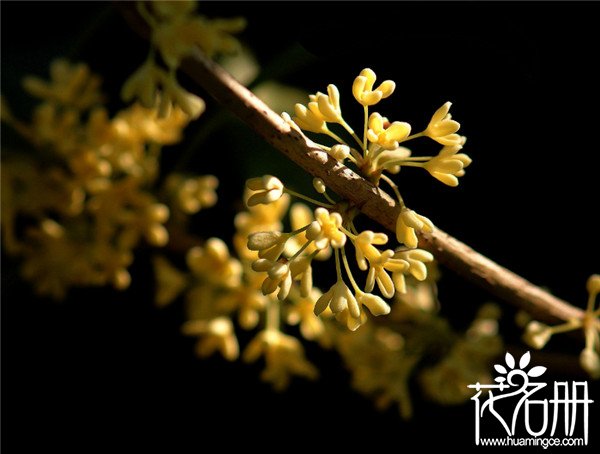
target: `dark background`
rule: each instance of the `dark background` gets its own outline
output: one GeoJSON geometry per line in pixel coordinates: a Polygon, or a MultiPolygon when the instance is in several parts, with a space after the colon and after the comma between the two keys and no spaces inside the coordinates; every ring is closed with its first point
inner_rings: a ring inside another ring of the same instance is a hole
{"type": "MultiPolygon", "coordinates": [[[[357,111],[352,124],[360,124],[360,110],[352,106],[351,83],[362,67],[372,67],[380,79],[395,79],[397,91],[379,107],[390,118],[407,121],[418,131],[445,100],[453,101],[452,113],[469,139],[464,150],[475,160],[458,188],[448,188],[420,171],[403,171],[400,186],[408,205],[430,217],[440,227],[528,279],[583,307],[586,301],[585,280],[598,271],[598,166],[597,9],[592,2],[441,2],[244,2],[207,2],[200,6],[208,16],[247,16],[249,26],[242,36],[265,70],[263,76],[314,92],[334,82],[342,91],[342,106],[357,111]]],[[[415,414],[411,422],[402,421],[394,408],[378,413],[371,402],[350,389],[348,375],[335,355],[307,345],[307,355],[321,368],[321,380],[315,383],[295,380],[287,393],[276,394],[258,379],[260,365],[230,364],[219,358],[200,360],[193,355],[194,340],[179,335],[184,314],[180,303],[159,311],[153,305],[148,250],[141,250],[133,267],[133,286],[128,292],[73,290],[62,304],[34,296],[30,288],[18,279],[18,263],[2,254],[2,363],[3,441],[15,452],[38,452],[33,449],[86,452],[102,447],[111,452],[128,449],[135,453],[164,445],[167,452],[199,452],[215,441],[223,449],[236,447],[283,451],[291,445],[303,449],[389,446],[392,451],[408,450],[407,443],[420,448],[472,448],[473,431],[472,402],[459,407],[442,407],[420,400],[418,387],[414,386],[415,414]]],[[[21,92],[20,79],[28,73],[47,77],[49,62],[58,55],[85,61],[102,76],[112,110],[122,107],[117,97],[121,83],[146,57],[147,46],[123,21],[112,3],[2,2],[2,90],[15,112],[25,118],[34,103],[21,92]]],[[[196,227],[198,235],[229,237],[245,178],[272,172],[299,189],[308,188],[311,179],[286,161],[244,126],[216,109],[209,96],[199,92],[210,104],[206,115],[188,128],[185,137],[199,144],[199,150],[186,165],[187,170],[215,174],[221,179],[219,207],[199,214],[196,227]],[[211,121],[214,134],[203,138],[201,128],[211,121]]],[[[480,304],[493,298],[446,271],[440,286],[443,311],[458,329],[466,327],[480,304]]],[[[512,320],[516,310],[506,305],[502,322],[507,344],[523,348],[512,320]]],[[[582,339],[563,337],[550,343],[550,349],[579,354],[582,339]]],[[[591,449],[597,449],[598,404],[590,416],[591,449]]],[[[164,169],[174,167],[184,148],[165,150],[164,169]]],[[[577,378],[577,369],[556,372],[552,377],[563,380],[577,378]]],[[[592,398],[600,400],[597,384],[592,384],[592,398]]],[[[3,129],[3,145],[11,135],[3,129]]]]}

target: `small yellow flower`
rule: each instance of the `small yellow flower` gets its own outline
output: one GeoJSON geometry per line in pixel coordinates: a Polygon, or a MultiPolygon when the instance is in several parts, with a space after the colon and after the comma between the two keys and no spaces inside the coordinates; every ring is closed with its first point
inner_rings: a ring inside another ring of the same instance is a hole
{"type": "Polygon", "coordinates": [[[395,288],[399,293],[406,293],[406,287],[405,274],[409,273],[419,281],[424,281],[427,277],[427,268],[425,264],[433,261],[434,258],[432,254],[422,249],[412,249],[412,250],[396,252],[393,259],[402,260],[408,263],[408,269],[394,271],[392,277],[395,288]]]}
{"type": "Polygon", "coordinates": [[[340,323],[345,326],[351,331],[355,331],[367,322],[367,315],[365,311],[361,311],[360,316],[358,317],[353,317],[350,313],[348,309],[344,309],[344,310],[336,314],[335,315],[336,320],[340,323]]]}
{"type": "Polygon", "coordinates": [[[151,245],[158,246],[163,246],[167,244],[169,239],[168,231],[163,224],[169,219],[169,210],[167,206],[163,204],[156,203],[151,205],[146,208],[144,217],[141,221],[144,225],[144,232],[146,239],[151,245]]]}
{"type": "MultiPolygon", "coordinates": [[[[302,203],[294,203],[290,209],[290,222],[292,230],[298,230],[305,226],[310,224],[314,221],[313,212],[308,206],[302,203]]],[[[306,232],[301,232],[291,237],[286,244],[286,253],[290,256],[300,249],[308,240],[306,237],[306,232]]],[[[321,248],[314,258],[320,260],[327,260],[331,255],[332,251],[331,247],[321,248]]],[[[314,242],[305,248],[305,252],[308,256],[315,252],[317,249],[314,242]]]]}
{"type": "Polygon", "coordinates": [[[347,286],[342,280],[338,280],[333,286],[316,301],[314,309],[314,314],[318,316],[328,308],[330,309],[332,313],[337,314],[345,310],[349,311],[350,316],[356,319],[360,317],[360,307],[355,297],[347,286]]]}
{"type": "Polygon", "coordinates": [[[182,330],[184,334],[189,335],[200,336],[196,349],[199,356],[203,357],[207,357],[213,354],[214,352],[219,351],[226,360],[233,361],[239,357],[239,347],[238,343],[231,320],[226,317],[219,317],[208,321],[206,320],[194,320],[188,321],[183,325],[182,330]]]}
{"type": "Polygon", "coordinates": [[[241,277],[242,267],[239,261],[231,257],[226,244],[220,238],[210,238],[203,247],[195,247],[189,250],[186,257],[187,264],[190,270],[199,278],[204,279],[214,284],[230,288],[238,287],[241,282],[241,277]]]}
{"type": "Polygon", "coordinates": [[[380,233],[375,233],[371,231],[362,231],[356,238],[354,242],[356,259],[360,269],[364,271],[368,269],[367,261],[377,260],[380,256],[380,251],[373,245],[382,245],[387,243],[388,239],[387,235],[380,233]]]}
{"type": "Polygon", "coordinates": [[[393,174],[399,173],[401,166],[401,161],[411,156],[411,150],[405,147],[399,146],[392,150],[380,150],[374,153],[373,166],[378,169],[383,169],[393,174]]]}
{"type": "Polygon", "coordinates": [[[262,380],[269,382],[274,386],[275,390],[280,391],[286,388],[289,384],[292,375],[302,376],[309,379],[315,379],[318,373],[315,367],[305,359],[303,346],[296,338],[274,330],[264,330],[259,333],[247,346],[243,354],[243,360],[247,362],[253,362],[263,355],[265,359],[266,367],[261,376],[262,380]]]}
{"type": "Polygon", "coordinates": [[[589,277],[586,284],[586,287],[589,294],[589,298],[594,301],[596,297],[600,292],[600,275],[598,274],[594,274],[589,277]]]}
{"type": "Polygon", "coordinates": [[[408,123],[396,121],[390,124],[386,118],[377,113],[374,113],[370,116],[368,124],[369,128],[367,133],[367,137],[369,141],[382,147],[387,150],[393,150],[398,148],[400,142],[407,138],[410,135],[411,127],[408,123]]]}
{"type": "Polygon", "coordinates": [[[176,207],[186,214],[194,214],[198,212],[202,209],[214,206],[217,201],[217,195],[215,191],[218,185],[218,180],[215,176],[209,175],[197,177],[187,177],[180,174],[172,173],[167,178],[165,185],[166,189],[173,196],[176,207]]]}
{"type": "Polygon", "coordinates": [[[267,272],[267,276],[263,282],[261,289],[263,295],[268,295],[274,292],[278,289],[277,298],[281,301],[285,300],[289,294],[292,284],[293,279],[290,270],[290,266],[286,263],[275,262],[267,259],[258,259],[252,263],[252,269],[257,272],[267,272]]]}
{"type": "Polygon", "coordinates": [[[323,320],[314,314],[314,309],[315,303],[322,295],[320,290],[314,288],[307,297],[293,297],[294,304],[290,308],[287,314],[287,322],[291,325],[299,325],[300,332],[305,339],[310,340],[322,340],[326,335],[326,329],[323,320]]]}
{"type": "Polygon", "coordinates": [[[315,95],[311,96],[312,100],[317,101],[318,110],[322,117],[326,122],[337,123],[343,122],[340,104],[340,96],[338,88],[331,83],[327,88],[328,95],[319,92],[315,95]]]}
{"type": "Polygon", "coordinates": [[[244,276],[244,283],[237,287],[210,297],[214,302],[215,312],[230,314],[237,311],[238,316],[237,320],[239,324],[243,329],[248,330],[255,328],[260,320],[260,314],[264,312],[269,298],[262,294],[260,290],[260,283],[258,278],[258,273],[254,273],[244,270],[246,274],[244,276]]]}
{"type": "Polygon", "coordinates": [[[459,183],[457,177],[463,176],[465,172],[464,169],[471,164],[472,160],[469,156],[463,153],[456,153],[462,149],[462,145],[444,146],[440,153],[428,161],[424,164],[424,168],[435,178],[449,186],[456,187],[459,183]]]}
{"type": "MultiPolygon", "coordinates": [[[[372,291],[376,282],[381,293],[387,298],[392,298],[394,294],[395,290],[393,282],[391,278],[386,271],[385,266],[389,260],[393,257],[395,251],[387,250],[386,251],[380,252],[377,257],[373,257],[369,261],[370,266],[365,286],[365,289],[368,293],[372,291]]],[[[402,266],[402,271],[408,266],[402,266]]]]}
{"type": "Polygon", "coordinates": [[[427,268],[425,264],[433,261],[434,259],[433,255],[429,252],[421,249],[412,250],[397,252],[394,258],[406,261],[409,265],[408,272],[419,281],[424,281],[427,277],[427,268]]]}
{"type": "MultiPolygon", "coordinates": [[[[247,247],[248,234],[259,231],[280,231],[283,227],[281,221],[289,205],[290,198],[288,194],[283,194],[279,199],[269,204],[260,204],[248,208],[248,210],[237,214],[234,219],[236,230],[234,238],[234,244],[238,255],[242,258],[249,261],[257,260],[258,256],[255,251],[250,251],[247,247]]],[[[248,200],[255,192],[247,189],[244,198],[246,205],[248,200]]]]}
{"type": "Polygon", "coordinates": [[[166,20],[159,23],[153,28],[152,41],[159,50],[164,61],[171,68],[176,68],[184,58],[191,54],[197,45],[209,57],[213,57],[217,54],[234,53],[238,51],[241,43],[231,34],[241,32],[246,26],[245,18],[219,19],[212,20],[202,16],[196,15],[192,16],[180,15],[175,17],[170,17],[166,20]]]}
{"type": "Polygon", "coordinates": [[[338,213],[330,213],[327,209],[319,207],[315,211],[315,221],[312,222],[306,232],[307,239],[314,241],[317,249],[325,249],[330,245],[334,248],[340,248],[345,245],[347,237],[340,229],[342,222],[342,216],[338,213]]]}
{"type": "Polygon", "coordinates": [[[159,103],[159,117],[163,118],[167,117],[172,105],[176,105],[177,106],[193,119],[197,118],[205,111],[205,103],[203,99],[189,92],[179,85],[175,77],[174,73],[169,73],[169,75],[162,77],[162,83],[163,89],[161,103],[159,103]],[[160,104],[169,105],[169,107],[161,108],[160,104]]]}
{"type": "Polygon", "coordinates": [[[246,184],[247,188],[257,192],[251,195],[247,201],[247,206],[252,207],[259,204],[269,204],[281,198],[284,188],[284,186],[278,178],[270,175],[265,175],[262,177],[258,177],[247,180],[246,184]]]}
{"type": "Polygon", "coordinates": [[[460,127],[459,123],[451,119],[449,112],[452,102],[447,102],[437,110],[432,117],[426,129],[423,134],[443,145],[451,146],[456,145],[462,145],[463,139],[460,135],[456,134],[460,127]]]}
{"type": "Polygon", "coordinates": [[[247,246],[251,251],[258,251],[258,257],[272,261],[277,261],[285,249],[289,236],[289,235],[276,231],[269,231],[267,232],[256,232],[249,235],[247,246]]]}
{"type": "Polygon", "coordinates": [[[336,144],[330,148],[327,152],[332,157],[340,162],[342,162],[350,156],[351,150],[349,146],[341,144],[336,144]]]}
{"type": "Polygon", "coordinates": [[[137,98],[143,107],[149,109],[154,107],[156,103],[157,91],[160,78],[158,71],[153,60],[149,59],[136,70],[126,81],[123,85],[121,91],[121,97],[123,101],[127,103],[137,98]]]}
{"type": "Polygon", "coordinates": [[[177,106],[193,119],[197,118],[205,111],[205,102],[199,97],[185,90],[177,81],[174,72],[168,72],[156,66],[153,60],[149,59],[129,77],[123,86],[121,92],[122,99],[127,103],[137,98],[143,107],[150,109],[158,108],[158,118],[165,118],[169,116],[173,106],[177,106]]]}
{"type": "Polygon", "coordinates": [[[308,297],[313,289],[312,269],[311,265],[312,257],[307,255],[302,255],[289,262],[290,266],[290,270],[293,280],[300,280],[300,293],[302,297],[308,297]]]}
{"type": "Polygon", "coordinates": [[[292,119],[294,123],[303,130],[318,133],[326,133],[329,131],[327,127],[325,119],[319,110],[317,101],[308,102],[308,107],[298,103],[295,106],[295,112],[296,116],[292,119]]]}
{"type": "Polygon", "coordinates": [[[399,242],[404,244],[410,248],[416,248],[418,244],[418,240],[416,232],[432,232],[434,227],[432,222],[427,218],[416,213],[414,211],[407,208],[402,208],[397,219],[396,228],[396,237],[399,242]]]}
{"type": "Polygon", "coordinates": [[[395,89],[395,84],[392,80],[387,80],[382,83],[374,90],[373,87],[376,79],[376,75],[370,68],[364,68],[361,72],[355,79],[352,88],[353,95],[358,102],[364,106],[368,106],[376,104],[382,99],[390,96],[395,89]]]}
{"type": "Polygon", "coordinates": [[[391,310],[390,306],[380,297],[376,295],[359,291],[356,294],[356,299],[360,306],[366,306],[373,315],[376,316],[389,314],[391,310]]]}
{"type": "Polygon", "coordinates": [[[545,324],[536,321],[532,321],[527,324],[524,335],[523,334],[523,339],[527,344],[536,349],[542,349],[547,343],[550,339],[553,333],[551,327],[545,324]]]}
{"type": "Polygon", "coordinates": [[[32,95],[48,101],[81,110],[87,109],[102,102],[102,96],[99,90],[101,80],[99,76],[91,73],[87,65],[82,63],[76,64],[71,64],[65,59],[57,59],[52,62],[50,68],[51,81],[47,82],[34,76],[26,77],[23,81],[23,86],[32,95]]]}

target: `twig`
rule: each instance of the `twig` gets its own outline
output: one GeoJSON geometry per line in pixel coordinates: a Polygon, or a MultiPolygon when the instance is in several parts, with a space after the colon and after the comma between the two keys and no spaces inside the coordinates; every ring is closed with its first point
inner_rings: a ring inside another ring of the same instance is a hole
{"type": "MultiPolygon", "coordinates": [[[[276,113],[236,80],[224,69],[197,50],[182,62],[181,69],[218,101],[236,115],[270,144],[313,176],[321,178],[327,186],[386,229],[394,231],[399,208],[389,195],[345,166],[329,156],[304,135],[294,130],[276,113]]],[[[507,302],[522,308],[540,320],[551,322],[582,318],[584,312],[531,283],[509,270],[501,266],[439,229],[431,233],[420,235],[419,246],[433,253],[438,261],[465,278],[507,302]]],[[[147,37],[148,33],[147,25],[135,17],[135,12],[119,3],[125,16],[139,33],[147,37]]]]}

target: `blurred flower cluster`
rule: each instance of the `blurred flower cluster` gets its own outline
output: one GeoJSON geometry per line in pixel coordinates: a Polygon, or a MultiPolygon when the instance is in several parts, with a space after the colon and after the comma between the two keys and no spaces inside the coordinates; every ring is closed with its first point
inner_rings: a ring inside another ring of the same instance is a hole
{"type": "Polygon", "coordinates": [[[245,28],[245,19],[240,17],[229,19],[210,19],[195,12],[197,5],[195,1],[185,0],[181,1],[136,2],[137,10],[151,28],[151,48],[145,61],[130,77],[123,85],[121,95],[126,102],[136,99],[146,108],[156,107],[161,118],[167,116],[175,105],[193,118],[197,118],[203,111],[205,105],[202,99],[186,90],[177,82],[176,72],[183,59],[200,50],[211,58],[219,54],[235,53],[241,46],[233,34],[240,32],[245,28]],[[157,61],[157,52],[166,68],[157,61]]]}
{"type": "Polygon", "coordinates": [[[561,324],[555,326],[551,326],[535,320],[529,320],[525,327],[523,339],[527,344],[536,349],[542,349],[550,340],[553,335],[570,331],[579,330],[583,331],[585,342],[584,347],[581,351],[579,358],[579,362],[581,366],[591,377],[596,379],[600,378],[600,308],[596,304],[597,297],[600,292],[600,275],[594,274],[588,278],[587,285],[588,299],[586,308],[581,318],[575,318],[561,324]]]}
{"type": "Polygon", "coordinates": [[[40,100],[29,122],[16,118],[3,98],[2,119],[25,139],[24,149],[3,149],[2,176],[2,221],[3,241],[7,252],[22,258],[21,273],[41,294],[63,299],[70,287],[112,285],[119,290],[130,286],[131,277],[128,270],[134,259],[134,251],[142,242],[155,247],[163,247],[169,242],[169,233],[165,225],[171,213],[170,205],[189,213],[216,202],[214,177],[185,177],[181,175],[170,175],[167,195],[160,201],[156,184],[160,173],[159,160],[162,147],[179,142],[191,117],[177,106],[163,118],[158,117],[156,109],[146,108],[136,103],[111,116],[103,103],[104,98],[100,90],[101,79],[84,64],[72,64],[63,59],[52,62],[49,82],[33,76],[25,78],[23,84],[28,93],[40,100]]]}

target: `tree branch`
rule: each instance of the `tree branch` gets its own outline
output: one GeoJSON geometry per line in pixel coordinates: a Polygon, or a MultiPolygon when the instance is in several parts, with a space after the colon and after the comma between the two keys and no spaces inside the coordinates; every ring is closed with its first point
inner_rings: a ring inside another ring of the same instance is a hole
{"type": "MultiPolygon", "coordinates": [[[[216,63],[206,57],[198,50],[183,61],[181,69],[225,107],[231,111],[275,148],[312,175],[323,179],[326,185],[369,217],[390,231],[394,231],[399,208],[389,195],[350,169],[329,156],[307,137],[291,128],[284,120],[216,63]]],[[[525,310],[540,320],[552,322],[583,318],[583,311],[554,296],[507,269],[499,265],[436,227],[434,232],[420,235],[419,246],[431,252],[440,263],[501,299],[525,310]]],[[[134,17],[136,11],[129,9],[123,13],[137,31],[144,36],[148,36],[147,25],[134,17]]]]}

